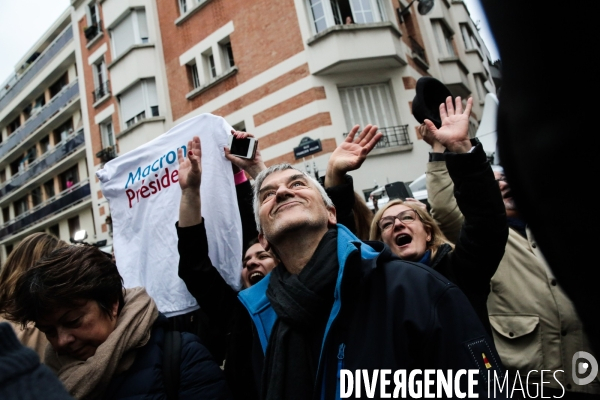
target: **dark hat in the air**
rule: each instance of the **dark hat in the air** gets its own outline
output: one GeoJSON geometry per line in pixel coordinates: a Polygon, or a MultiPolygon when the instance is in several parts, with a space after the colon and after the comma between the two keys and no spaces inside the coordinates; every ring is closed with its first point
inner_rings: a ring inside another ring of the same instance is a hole
{"type": "Polygon", "coordinates": [[[445,103],[447,97],[452,95],[448,88],[443,83],[436,79],[431,77],[421,77],[416,84],[416,95],[413,100],[412,105],[412,112],[415,118],[421,123],[423,123],[425,119],[431,120],[438,129],[442,126],[439,110],[440,104],[445,103]]]}

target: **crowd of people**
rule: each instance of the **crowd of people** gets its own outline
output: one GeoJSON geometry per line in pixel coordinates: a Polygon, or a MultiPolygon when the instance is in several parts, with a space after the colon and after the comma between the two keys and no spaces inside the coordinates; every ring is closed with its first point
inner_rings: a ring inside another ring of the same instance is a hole
{"type": "MultiPolygon", "coordinates": [[[[432,147],[427,167],[428,206],[413,199],[389,201],[373,214],[354,190],[351,172],[359,169],[382,136],[375,125],[355,126],[330,156],[325,176],[319,180],[287,163],[266,167],[259,149],[251,160],[223,152],[232,165],[244,243],[242,274],[243,289],[238,293],[225,281],[210,259],[205,220],[210,218],[201,205],[202,145],[198,136],[189,141],[186,154],[178,149],[180,200],[177,230],[179,255],[178,274],[206,317],[208,333],[203,338],[173,328],[143,287],[124,288],[116,260],[93,246],[68,244],[46,233],[32,234],[15,247],[0,271],[0,317],[8,321],[0,323],[0,398],[97,399],[153,398],[160,399],[340,399],[342,371],[449,371],[476,370],[474,388],[466,379],[456,379],[458,390],[489,398],[489,376],[508,377],[509,387],[522,378],[516,397],[538,397],[540,391],[556,397],[590,399],[600,395],[600,380],[579,386],[571,359],[576,352],[594,353],[574,306],[545,261],[528,226],[513,201],[511,190],[501,167],[491,165],[480,143],[467,137],[472,99],[453,98],[443,84],[432,78],[420,78],[413,107],[422,138],[432,147]],[[549,380],[542,370],[559,371],[549,380]]],[[[247,138],[251,133],[231,131],[237,138],[247,138]]],[[[496,398],[510,398],[515,392],[505,392],[496,398]]]]}

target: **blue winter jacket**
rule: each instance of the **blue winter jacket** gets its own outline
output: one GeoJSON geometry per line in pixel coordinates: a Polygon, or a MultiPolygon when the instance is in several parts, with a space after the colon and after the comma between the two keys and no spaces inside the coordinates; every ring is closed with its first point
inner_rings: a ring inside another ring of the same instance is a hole
{"type": "MultiPolygon", "coordinates": [[[[104,399],[167,399],[162,368],[165,331],[167,320],[162,313],[154,324],[149,342],[137,352],[136,358],[132,366],[125,372],[113,377],[105,393],[104,399]]],[[[186,332],[181,332],[181,351],[179,399],[209,400],[218,399],[231,399],[230,392],[226,385],[224,375],[208,351],[200,342],[197,336],[186,332]]]]}
{"type": "MultiPolygon", "coordinates": [[[[487,373],[503,374],[504,369],[493,343],[465,295],[445,277],[425,265],[401,260],[394,255],[386,245],[380,242],[362,242],[343,226],[338,224],[338,255],[339,269],[333,304],[323,338],[313,399],[340,399],[340,369],[365,370],[372,374],[375,369],[405,370],[428,369],[444,370],[479,369],[476,388],[480,398],[487,398],[487,373]]],[[[255,285],[239,293],[239,297],[252,317],[264,356],[277,316],[266,295],[270,274],[255,285]]],[[[375,399],[381,394],[378,382],[375,399]]],[[[254,368],[260,371],[263,367],[255,362],[254,368]]]]}

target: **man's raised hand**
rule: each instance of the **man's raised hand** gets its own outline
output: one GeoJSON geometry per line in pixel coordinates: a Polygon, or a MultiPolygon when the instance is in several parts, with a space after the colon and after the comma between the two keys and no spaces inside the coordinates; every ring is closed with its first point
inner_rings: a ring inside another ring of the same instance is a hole
{"type": "Polygon", "coordinates": [[[433,123],[427,119],[424,121],[428,129],[437,141],[438,141],[451,152],[460,153],[465,153],[469,151],[472,146],[468,137],[469,118],[472,106],[472,98],[468,98],[466,107],[463,113],[461,97],[459,95],[455,100],[455,105],[453,105],[452,98],[448,96],[445,103],[440,104],[440,114],[442,125],[438,130],[433,123]]]}
{"type": "Polygon", "coordinates": [[[199,190],[201,178],[201,144],[198,136],[194,136],[192,140],[188,141],[186,158],[183,155],[183,151],[180,147],[177,151],[179,166],[179,183],[183,192],[187,189],[195,190],[199,190]]]}
{"type": "Polygon", "coordinates": [[[384,134],[377,131],[377,126],[369,124],[361,132],[358,137],[355,137],[359,129],[359,125],[355,125],[349,133],[344,141],[335,149],[330,158],[328,164],[325,179],[325,188],[335,186],[343,183],[343,177],[347,172],[358,169],[365,160],[367,156],[384,134]]]}

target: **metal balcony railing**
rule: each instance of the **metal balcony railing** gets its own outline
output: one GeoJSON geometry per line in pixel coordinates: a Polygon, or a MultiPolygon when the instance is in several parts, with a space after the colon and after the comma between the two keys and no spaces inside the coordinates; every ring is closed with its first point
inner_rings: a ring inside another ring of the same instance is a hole
{"type": "Polygon", "coordinates": [[[410,47],[413,53],[418,56],[424,61],[427,62],[426,54],[425,53],[425,49],[411,36],[409,37],[410,41],[410,47]]]}
{"type": "MultiPolygon", "coordinates": [[[[383,133],[383,136],[376,145],[375,148],[382,148],[408,145],[412,144],[409,137],[408,132],[408,125],[402,125],[400,126],[394,126],[390,127],[378,128],[379,132],[383,133]]],[[[344,133],[343,136],[346,137],[349,133],[344,133]]]]}
{"type": "Polygon", "coordinates": [[[28,68],[25,72],[19,75],[15,75],[15,77],[4,83],[4,86],[0,88],[0,110],[5,108],[25,87],[54,57],[58,53],[73,39],[73,31],[70,23],[57,37],[37,58],[28,68]]]}
{"type": "Polygon", "coordinates": [[[2,225],[0,228],[0,240],[5,237],[16,233],[32,225],[40,222],[60,212],[85,200],[90,197],[90,188],[89,179],[86,179],[63,191],[51,198],[2,225]]]}
{"type": "Polygon", "coordinates": [[[49,150],[27,166],[25,170],[19,172],[11,177],[11,179],[0,185],[0,198],[19,188],[28,181],[32,179],[36,176],[53,167],[62,159],[83,146],[85,142],[83,128],[56,145],[53,149],[49,150]]]}
{"type": "Polygon", "coordinates": [[[36,114],[28,119],[25,123],[7,138],[4,142],[0,143],[0,160],[16,147],[32,133],[38,129],[41,125],[67,105],[75,98],[79,95],[78,81],[76,81],[65,87],[47,104],[36,114]]]}
{"type": "Polygon", "coordinates": [[[98,87],[93,91],[92,91],[94,102],[95,103],[99,100],[106,96],[110,94],[110,89],[109,80],[107,80],[101,83],[100,83],[98,87]]]}

